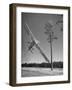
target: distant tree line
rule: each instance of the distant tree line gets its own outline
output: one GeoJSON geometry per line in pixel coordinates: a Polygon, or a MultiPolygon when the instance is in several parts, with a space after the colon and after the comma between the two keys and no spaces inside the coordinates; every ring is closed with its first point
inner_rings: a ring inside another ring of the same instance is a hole
{"type": "MultiPolygon", "coordinates": [[[[39,63],[41,64],[37,63],[25,63],[20,66],[25,67],[38,67],[47,68],[51,68],[51,63],[39,63]]],[[[63,62],[59,61],[61,62],[53,62],[53,68],[63,68],[63,62]]]]}

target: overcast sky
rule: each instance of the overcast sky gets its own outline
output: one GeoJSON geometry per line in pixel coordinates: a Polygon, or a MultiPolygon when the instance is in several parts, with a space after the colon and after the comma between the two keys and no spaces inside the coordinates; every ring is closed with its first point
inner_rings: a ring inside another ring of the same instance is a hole
{"type": "Polygon", "coordinates": [[[41,14],[37,13],[39,14],[31,13],[22,13],[21,21],[22,29],[21,28],[22,32],[22,50],[21,48],[22,52],[22,63],[39,63],[46,62],[42,55],[40,53],[37,48],[34,47],[34,50],[32,54],[29,50],[28,52],[28,46],[27,41],[30,41],[31,40],[29,35],[27,33],[25,29],[24,24],[27,23],[30,29],[34,35],[36,39],[40,42],[39,44],[41,48],[49,60],[51,61],[50,58],[51,54],[50,56],[50,43],[47,42],[47,35],[44,34],[45,30],[44,28],[46,23],[49,22],[54,26],[53,29],[55,36],[59,37],[58,38],[58,39],[53,41],[52,45],[53,49],[53,61],[63,61],[63,34],[60,29],[62,26],[60,25],[55,25],[55,23],[59,20],[63,20],[63,16],[62,15],[52,14],[41,14]]]}

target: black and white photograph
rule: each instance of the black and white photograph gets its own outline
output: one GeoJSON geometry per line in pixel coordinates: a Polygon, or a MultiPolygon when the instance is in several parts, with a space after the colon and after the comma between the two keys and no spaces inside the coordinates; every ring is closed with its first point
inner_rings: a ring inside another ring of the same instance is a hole
{"type": "Polygon", "coordinates": [[[32,13],[23,13],[22,11],[21,15],[22,27],[21,32],[22,36],[21,38],[22,42],[21,40],[22,45],[21,52],[22,50],[21,63],[21,76],[23,77],[40,76],[50,76],[59,75],[63,75],[63,15],[61,14],[48,14],[32,13]]]}
{"type": "Polygon", "coordinates": [[[60,83],[66,83],[70,82],[70,8],[68,7],[56,6],[40,5],[36,5],[18,4],[11,4],[10,9],[10,36],[11,40],[10,45],[11,52],[10,53],[10,84],[13,85],[35,85],[49,84],[60,83]],[[11,17],[12,15],[12,19],[11,17]]]}

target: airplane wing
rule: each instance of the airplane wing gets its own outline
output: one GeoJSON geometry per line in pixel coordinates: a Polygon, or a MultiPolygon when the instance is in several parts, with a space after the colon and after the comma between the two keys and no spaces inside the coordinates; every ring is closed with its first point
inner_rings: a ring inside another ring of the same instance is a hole
{"type": "Polygon", "coordinates": [[[32,40],[35,41],[36,44],[40,43],[39,42],[35,37],[31,31],[28,25],[26,24],[25,23],[25,27],[28,35],[30,35],[32,40]]]}

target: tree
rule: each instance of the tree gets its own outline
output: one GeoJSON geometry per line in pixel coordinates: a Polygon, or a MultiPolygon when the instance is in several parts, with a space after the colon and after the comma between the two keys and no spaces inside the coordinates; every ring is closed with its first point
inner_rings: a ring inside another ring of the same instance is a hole
{"type": "Polygon", "coordinates": [[[57,37],[54,35],[53,26],[50,22],[47,22],[45,25],[45,31],[46,29],[45,33],[48,37],[47,38],[48,43],[50,43],[50,47],[51,55],[51,70],[53,70],[53,55],[52,48],[52,44],[54,40],[57,40],[57,37]]]}

